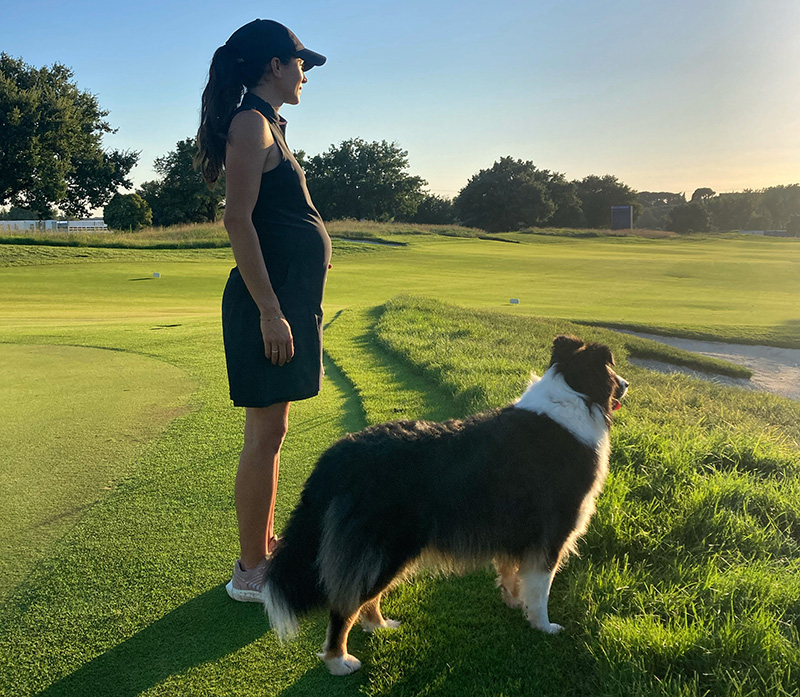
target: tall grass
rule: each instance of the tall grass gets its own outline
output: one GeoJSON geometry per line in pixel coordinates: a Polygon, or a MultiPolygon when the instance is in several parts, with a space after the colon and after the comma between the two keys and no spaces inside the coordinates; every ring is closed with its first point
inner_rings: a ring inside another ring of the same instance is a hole
{"type": "Polygon", "coordinates": [[[402,361],[445,387],[465,412],[508,402],[519,394],[531,366],[541,373],[546,367],[552,335],[565,331],[610,344],[615,352],[620,372],[632,381],[631,393],[613,427],[612,472],[589,531],[581,545],[582,557],[573,561],[554,581],[555,617],[564,618],[596,662],[597,682],[585,695],[798,695],[797,677],[800,662],[800,403],[709,384],[679,376],[662,376],[627,364],[626,338],[606,330],[590,329],[559,321],[499,317],[418,299],[401,299],[388,303],[375,328],[380,341],[402,361]]]}

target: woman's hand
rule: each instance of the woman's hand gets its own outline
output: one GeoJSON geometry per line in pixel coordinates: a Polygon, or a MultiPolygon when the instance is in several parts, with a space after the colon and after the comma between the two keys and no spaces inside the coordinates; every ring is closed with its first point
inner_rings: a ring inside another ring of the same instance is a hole
{"type": "Polygon", "coordinates": [[[290,325],[283,316],[267,317],[262,315],[260,322],[266,357],[275,365],[281,366],[291,360],[294,354],[293,338],[290,325]]]}

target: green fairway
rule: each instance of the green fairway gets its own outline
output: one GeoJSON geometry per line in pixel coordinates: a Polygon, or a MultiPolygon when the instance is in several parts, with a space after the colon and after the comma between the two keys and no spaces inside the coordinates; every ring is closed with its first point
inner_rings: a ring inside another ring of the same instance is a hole
{"type": "MultiPolygon", "coordinates": [[[[648,239],[632,238],[579,239],[518,234],[505,235],[521,244],[436,236],[394,236],[408,245],[398,248],[336,241],[325,306],[328,312],[355,305],[374,305],[402,293],[426,295],[461,304],[520,315],[562,317],[580,321],[637,327],[680,334],[800,347],[800,243],[791,239],[741,237],[648,239]]],[[[23,323],[95,322],[139,320],[168,323],[189,317],[217,317],[221,292],[231,265],[230,250],[101,250],[74,248],[38,248],[30,253],[29,264],[5,267],[0,283],[4,301],[0,322],[23,323]],[[38,258],[59,268],[42,274],[38,258]]],[[[1,245],[0,251],[9,256],[10,245],[1,245]]]]}
{"type": "Polygon", "coordinates": [[[193,386],[182,371],[165,363],[131,353],[65,346],[0,344],[0,362],[14,369],[0,372],[0,424],[0,451],[3,455],[0,471],[0,550],[0,601],[21,580],[61,535],[75,524],[89,507],[109,494],[121,477],[132,475],[132,465],[148,442],[158,436],[168,422],[184,411],[193,386]]]}
{"type": "Polygon", "coordinates": [[[732,238],[646,240],[549,238],[519,234],[519,244],[434,236],[396,236],[409,245],[397,249],[336,241],[326,304],[326,379],[320,397],[292,405],[275,521],[283,526],[318,455],[341,435],[375,422],[404,417],[448,418],[518,397],[531,369],[544,370],[553,335],[564,330],[609,343],[633,388],[613,432],[612,473],[578,558],[555,578],[551,616],[567,630],[551,638],[531,631],[521,614],[504,607],[488,573],[481,571],[462,578],[420,577],[387,597],[386,614],[404,622],[395,633],[353,634],[350,649],[364,661],[363,671],[341,680],[330,677],[315,655],[324,636],[326,617],[321,611],[304,620],[298,641],[279,645],[258,606],[230,602],[224,591],[237,551],[233,482],[244,417],[228,401],[219,316],[220,296],[231,264],[230,249],[139,250],[0,246],[0,355],[10,367],[0,382],[0,493],[3,497],[0,566],[6,586],[0,617],[0,695],[94,695],[493,695],[692,696],[796,695],[800,663],[800,503],[800,403],[635,368],[626,359],[638,354],[710,368],[712,361],[567,320],[633,324],[674,331],[800,345],[800,247],[795,240],[732,238]],[[389,299],[407,291],[469,306],[467,310],[419,298],[389,299]]]}

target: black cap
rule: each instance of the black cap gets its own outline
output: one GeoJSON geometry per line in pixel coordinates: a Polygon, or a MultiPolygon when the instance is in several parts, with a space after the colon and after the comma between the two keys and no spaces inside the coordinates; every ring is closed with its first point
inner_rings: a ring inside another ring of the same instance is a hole
{"type": "Polygon", "coordinates": [[[322,66],[326,61],[326,57],[320,54],[305,48],[293,32],[283,25],[272,20],[257,19],[239,28],[233,33],[226,43],[235,53],[239,61],[250,61],[255,60],[265,63],[275,56],[282,58],[297,57],[303,60],[304,70],[308,70],[315,66],[322,66]]]}

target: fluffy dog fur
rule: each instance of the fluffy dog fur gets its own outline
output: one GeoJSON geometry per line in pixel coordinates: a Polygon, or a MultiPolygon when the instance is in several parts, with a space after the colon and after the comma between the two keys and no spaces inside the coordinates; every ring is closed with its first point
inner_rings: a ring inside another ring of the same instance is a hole
{"type": "Polygon", "coordinates": [[[444,422],[402,421],[375,426],[342,439],[323,454],[308,481],[267,570],[263,594],[271,625],[282,639],[297,632],[297,616],[316,606],[330,607],[330,622],[321,657],[333,675],[349,674],[361,667],[358,659],[347,653],[347,635],[358,618],[366,631],[399,625],[380,614],[380,595],[423,559],[434,559],[449,567],[463,567],[494,561],[503,600],[512,607],[521,607],[534,628],[553,634],[562,627],[549,621],[547,605],[552,577],[586,529],[608,469],[610,416],[627,389],[627,383],[614,372],[611,351],[603,345],[586,345],[576,337],[560,336],[554,342],[550,367],[542,378],[533,382],[517,403],[464,419],[444,422]]]}

